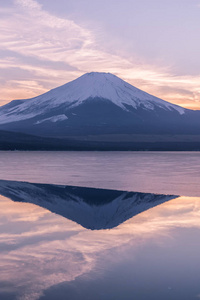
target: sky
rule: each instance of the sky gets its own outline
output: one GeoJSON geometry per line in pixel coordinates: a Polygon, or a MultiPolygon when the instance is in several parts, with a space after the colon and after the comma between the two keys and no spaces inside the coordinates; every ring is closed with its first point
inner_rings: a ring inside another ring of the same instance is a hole
{"type": "Polygon", "coordinates": [[[136,87],[165,100],[192,109],[200,109],[200,0],[55,0],[0,0],[0,106],[14,99],[22,99],[31,98],[70,81],[88,72],[110,72],[125,80],[136,87]]]}

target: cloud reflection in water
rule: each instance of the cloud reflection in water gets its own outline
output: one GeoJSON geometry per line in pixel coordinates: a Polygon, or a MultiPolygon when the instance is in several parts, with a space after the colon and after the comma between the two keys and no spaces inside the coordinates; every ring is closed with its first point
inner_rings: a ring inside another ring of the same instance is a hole
{"type": "Polygon", "coordinates": [[[105,270],[108,264],[126,256],[131,251],[131,255],[137,257],[138,253],[143,246],[153,241],[161,246],[163,238],[172,239],[175,228],[199,228],[200,204],[199,198],[191,198],[172,196],[137,193],[48,185],[34,184],[20,182],[0,181],[0,194],[5,195],[0,197],[0,249],[1,253],[0,294],[1,298],[7,293],[13,293],[19,299],[38,299],[46,289],[62,282],[70,282],[84,274],[89,274],[95,270],[103,272],[105,266],[105,270]],[[113,258],[112,253],[121,253],[113,258]],[[88,228],[99,230],[86,230],[88,228]]]}

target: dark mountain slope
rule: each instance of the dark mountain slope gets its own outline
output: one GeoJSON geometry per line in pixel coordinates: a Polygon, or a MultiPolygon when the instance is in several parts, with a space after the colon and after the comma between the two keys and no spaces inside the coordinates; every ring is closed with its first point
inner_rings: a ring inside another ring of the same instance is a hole
{"type": "Polygon", "coordinates": [[[81,147],[91,149],[129,150],[148,149],[153,149],[157,150],[165,148],[167,146],[166,150],[181,150],[182,145],[184,150],[190,150],[199,148],[200,139],[188,139],[184,136],[200,136],[200,111],[189,110],[165,101],[148,94],[132,86],[114,75],[105,73],[90,73],[84,75],[77,79],[42,95],[28,100],[15,100],[0,108],[0,130],[24,133],[30,135],[52,138],[51,145],[56,138],[58,149],[66,149],[66,140],[70,141],[76,140],[76,144],[71,145],[77,147],[77,143],[81,143],[81,147]],[[137,140],[136,135],[146,137],[153,136],[150,145],[148,138],[142,140],[142,145],[136,144],[137,140]],[[173,140],[173,145],[166,145],[169,141],[168,136],[178,136],[177,146],[173,140]],[[120,137],[123,135],[129,135],[132,137],[127,143],[122,145],[120,137]],[[113,135],[116,137],[112,142],[108,141],[107,137],[113,135]],[[99,139],[99,136],[106,136],[106,140],[99,139]],[[163,136],[165,139],[158,140],[158,136],[163,136]],[[186,147],[182,144],[187,143],[186,147]],[[154,142],[158,143],[152,146],[154,142]]]}

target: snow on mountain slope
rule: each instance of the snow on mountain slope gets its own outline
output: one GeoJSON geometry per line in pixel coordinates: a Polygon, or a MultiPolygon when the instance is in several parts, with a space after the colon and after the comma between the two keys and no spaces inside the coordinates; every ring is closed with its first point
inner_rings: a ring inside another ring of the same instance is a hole
{"type": "Polygon", "coordinates": [[[36,122],[35,124],[38,124],[48,121],[55,123],[55,122],[67,120],[68,118],[66,115],[62,114],[63,115],[58,115],[51,117],[43,119],[40,119],[42,120],[36,122]]]}
{"type": "Polygon", "coordinates": [[[105,229],[110,229],[115,227],[136,215],[148,209],[177,197],[178,196],[130,192],[77,187],[52,185],[23,182],[6,181],[0,180],[0,194],[1,194],[15,201],[32,203],[47,209],[50,211],[60,215],[73,221],[88,229],[96,230],[105,229]]]}
{"type": "MultiPolygon", "coordinates": [[[[140,108],[151,111],[158,108],[168,111],[176,111],[181,115],[185,113],[186,109],[160,99],[138,89],[117,77],[109,73],[101,73],[91,72],[93,73],[88,73],[60,87],[54,89],[42,95],[30,99],[13,101],[6,105],[0,108],[0,124],[4,124],[17,121],[29,119],[49,112],[63,105],[65,106],[65,110],[78,106],[84,102],[85,100],[97,98],[102,99],[107,99],[120,108],[125,111],[129,110],[129,106],[135,109],[140,108]]],[[[52,122],[60,122],[64,120],[63,118],[57,118],[52,122]]]]}

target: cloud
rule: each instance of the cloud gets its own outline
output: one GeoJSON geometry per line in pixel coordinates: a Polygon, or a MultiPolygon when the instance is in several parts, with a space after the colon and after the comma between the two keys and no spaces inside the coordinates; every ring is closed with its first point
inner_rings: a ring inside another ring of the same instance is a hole
{"type": "Polygon", "coordinates": [[[30,10],[41,10],[42,6],[43,5],[41,5],[35,1],[33,0],[15,0],[15,4],[16,3],[22,6],[23,7],[28,8],[30,10]]]}
{"type": "Polygon", "coordinates": [[[12,11],[7,19],[1,21],[3,29],[1,36],[1,48],[17,52],[25,56],[32,56],[46,60],[57,61],[66,61],[68,60],[66,55],[68,51],[75,49],[80,49],[90,42],[90,32],[83,29],[70,20],[66,20],[52,16],[45,12],[37,2],[32,0],[16,0],[15,3],[16,6],[12,8],[12,11]]]}
{"type": "Polygon", "coordinates": [[[167,100],[184,105],[186,100],[185,90],[190,94],[188,101],[196,107],[200,107],[200,77],[196,76],[175,76],[172,71],[172,67],[162,67],[155,65],[150,65],[145,63],[142,58],[135,57],[134,54],[129,56],[106,48],[98,43],[98,38],[93,31],[79,25],[72,20],[62,18],[55,16],[44,10],[41,4],[34,0],[15,0],[14,5],[9,8],[0,8],[0,25],[1,29],[0,36],[0,69],[2,74],[5,69],[10,70],[10,78],[7,73],[4,77],[0,75],[1,101],[19,98],[28,98],[42,93],[50,89],[72,80],[86,72],[95,71],[101,71],[114,73],[134,85],[149,92],[167,100]],[[11,71],[19,69],[19,78],[16,72],[11,71]],[[163,86],[167,86],[164,92],[163,86]],[[173,93],[168,93],[173,90],[173,93]]]}

